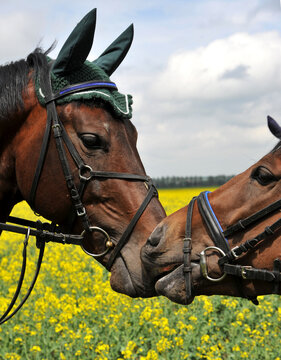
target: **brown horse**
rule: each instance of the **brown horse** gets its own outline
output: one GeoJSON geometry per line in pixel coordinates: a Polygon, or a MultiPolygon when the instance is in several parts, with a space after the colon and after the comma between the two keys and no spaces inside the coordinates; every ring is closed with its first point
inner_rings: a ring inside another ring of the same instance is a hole
{"type": "MultiPolygon", "coordinates": [[[[142,250],[142,259],[147,270],[155,280],[157,292],[180,304],[190,304],[196,295],[226,295],[244,297],[257,303],[256,296],[271,293],[281,294],[280,282],[281,278],[281,220],[280,216],[281,206],[280,194],[281,190],[281,141],[272,151],[244,172],[236,176],[212,193],[204,192],[190,202],[189,206],[181,209],[164,219],[155,229],[142,250]]],[[[281,139],[281,128],[272,118],[268,117],[268,124],[271,131],[277,138],[281,139]]]]}
{"type": "MultiPolygon", "coordinates": [[[[151,232],[166,214],[156,196],[156,191],[150,179],[146,175],[136,147],[137,132],[131,120],[131,95],[122,95],[109,77],[122,61],[130,47],[133,36],[132,25],[123,33],[93,63],[86,60],[92,45],[97,11],[93,10],[83,18],[70,35],[55,61],[38,49],[25,59],[0,67],[1,88],[0,121],[1,147],[0,152],[0,213],[1,229],[37,235],[43,229],[30,229],[4,224],[16,219],[7,217],[16,203],[26,200],[36,212],[54,223],[42,231],[46,241],[80,244],[86,252],[96,258],[111,271],[111,286],[115,290],[133,297],[154,295],[148,274],[143,269],[140,258],[140,250],[151,232]]],[[[19,224],[32,224],[23,220],[19,224]]]]}

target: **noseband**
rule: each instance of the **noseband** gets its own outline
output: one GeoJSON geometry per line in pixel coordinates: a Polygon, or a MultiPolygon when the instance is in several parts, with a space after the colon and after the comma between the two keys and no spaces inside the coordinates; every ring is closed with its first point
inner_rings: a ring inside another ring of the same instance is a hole
{"type": "Polygon", "coordinates": [[[191,253],[191,222],[194,202],[197,200],[199,212],[206,226],[215,246],[209,246],[200,253],[200,266],[203,277],[212,282],[218,282],[223,280],[228,274],[236,277],[238,289],[241,297],[245,297],[251,300],[254,304],[258,304],[256,297],[252,298],[245,295],[242,288],[241,280],[259,280],[273,283],[272,294],[278,294],[280,290],[281,274],[281,261],[278,257],[274,261],[273,271],[262,269],[257,269],[250,266],[242,266],[234,263],[245,254],[256,249],[260,243],[268,239],[281,229],[281,218],[279,219],[270,226],[265,227],[264,231],[260,233],[254,238],[246,241],[240,245],[231,249],[227,238],[238,232],[246,231],[251,226],[281,208],[281,199],[258,211],[250,216],[240,220],[236,223],[225,230],[223,230],[213,210],[208,198],[209,191],[206,191],[193,198],[188,207],[187,213],[186,230],[186,235],[184,239],[184,273],[186,285],[186,291],[188,300],[192,297],[191,270],[191,262],[189,254],[191,253]],[[222,276],[218,278],[214,278],[208,275],[208,271],[206,257],[206,252],[209,250],[216,251],[220,257],[218,263],[222,272],[222,276]]]}
{"type": "Polygon", "coordinates": [[[110,270],[116,258],[132,233],[136,224],[153,197],[157,196],[157,191],[150,177],[142,175],[125,173],[101,171],[94,171],[91,166],[85,164],[69,137],[63,125],[58,116],[56,108],[56,100],[68,95],[83,91],[98,88],[112,89],[117,90],[117,86],[113,82],[93,81],[72,85],[66,88],[62,89],[59,93],[53,94],[49,75],[41,74],[42,78],[41,84],[45,84],[44,92],[47,112],[47,119],[45,131],[28,201],[30,206],[34,208],[36,193],[42,171],[44,166],[48,145],[52,130],[68,190],[73,206],[73,212],[70,214],[67,226],[62,229],[59,225],[47,223],[42,224],[40,221],[35,222],[28,220],[9,216],[7,222],[18,225],[13,225],[4,223],[0,223],[0,230],[8,231],[23,234],[25,234],[22,268],[16,291],[12,300],[6,311],[0,318],[0,325],[16,314],[26,301],[34,286],[39,273],[43,257],[46,242],[55,242],[63,244],[67,244],[80,245],[87,254],[95,258],[99,258],[104,256],[110,251],[112,251],[106,264],[107,271],[110,270]],[[109,235],[105,230],[99,227],[91,225],[85,208],[83,205],[82,199],[87,183],[93,179],[97,180],[104,179],[117,179],[129,181],[140,181],[144,183],[148,191],[146,196],[136,213],[122,235],[117,244],[114,244],[109,235]],[[36,236],[36,246],[40,249],[35,274],[27,293],[19,305],[11,312],[20,292],[24,277],[26,266],[26,260],[28,240],[30,235],[36,236]],[[92,233],[99,232],[104,236],[105,242],[105,250],[98,254],[87,251],[83,246],[82,242],[86,233],[92,233]],[[79,186],[76,185],[74,179],[66,154],[64,143],[78,169],[79,181],[79,186]],[[76,217],[82,220],[83,230],[81,235],[71,234],[65,233],[65,230],[71,232],[76,217]]]}

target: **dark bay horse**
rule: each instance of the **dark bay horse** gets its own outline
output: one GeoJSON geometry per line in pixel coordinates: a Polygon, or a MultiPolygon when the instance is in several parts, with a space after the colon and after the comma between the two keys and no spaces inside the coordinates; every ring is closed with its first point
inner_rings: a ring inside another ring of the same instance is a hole
{"type": "MultiPolygon", "coordinates": [[[[142,250],[142,259],[147,269],[155,280],[157,292],[180,304],[190,304],[196,295],[227,295],[247,298],[257,304],[256,296],[273,293],[281,295],[281,219],[280,215],[281,207],[281,141],[279,142],[272,151],[244,172],[236,176],[213,192],[203,192],[192,200],[189,205],[168,216],[155,229],[142,250]]],[[[268,117],[268,125],[271,132],[280,140],[281,136],[281,128],[272,118],[268,117]]]]}
{"type": "Polygon", "coordinates": [[[140,250],[151,232],[165,215],[164,211],[157,198],[157,193],[150,178],[146,175],[136,147],[137,132],[130,120],[132,113],[132,97],[119,93],[116,85],[109,78],[122,61],[130,47],[133,36],[133,25],[126,30],[92,63],[86,60],[92,45],[96,19],[95,8],[85,16],[72,32],[60,51],[55,61],[38,49],[22,60],[0,67],[1,96],[0,109],[0,132],[1,138],[0,161],[0,213],[1,229],[24,233],[28,241],[29,234],[38,236],[39,242],[43,240],[81,245],[86,253],[98,259],[111,273],[111,285],[114,290],[134,297],[154,295],[148,274],[143,269],[140,258],[140,250]],[[50,226],[35,225],[27,221],[8,217],[13,205],[25,199],[36,213],[53,222],[50,226]],[[6,225],[7,220],[21,225],[6,225]]]}

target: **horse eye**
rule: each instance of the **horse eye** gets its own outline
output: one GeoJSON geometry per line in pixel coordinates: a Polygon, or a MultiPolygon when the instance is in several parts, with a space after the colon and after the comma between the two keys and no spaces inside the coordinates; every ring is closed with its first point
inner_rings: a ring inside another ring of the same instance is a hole
{"type": "Polygon", "coordinates": [[[255,169],[254,169],[251,175],[251,177],[257,181],[263,186],[265,186],[275,181],[277,181],[277,178],[266,168],[261,166],[255,169]]]}
{"type": "Polygon", "coordinates": [[[84,146],[91,149],[97,148],[101,148],[102,146],[101,140],[99,136],[95,134],[87,133],[83,133],[85,134],[80,134],[80,137],[82,141],[84,146]]]}

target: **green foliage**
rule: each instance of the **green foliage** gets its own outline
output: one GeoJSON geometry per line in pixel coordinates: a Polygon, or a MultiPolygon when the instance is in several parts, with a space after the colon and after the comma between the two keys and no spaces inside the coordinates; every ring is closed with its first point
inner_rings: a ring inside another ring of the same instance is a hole
{"type": "Polygon", "coordinates": [[[200,187],[217,187],[222,185],[232,178],[234,176],[222,175],[215,176],[169,176],[157,178],[153,179],[154,182],[157,188],[162,189],[187,188],[200,187]]]}

